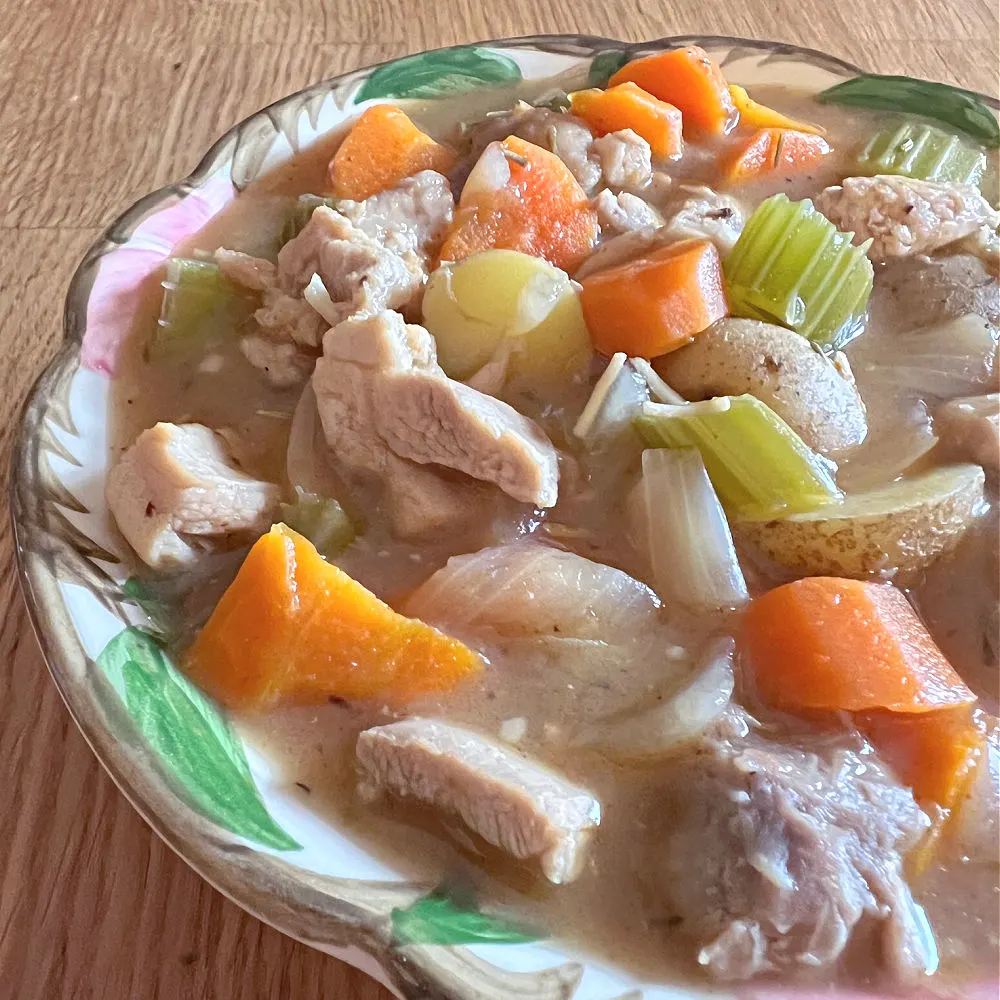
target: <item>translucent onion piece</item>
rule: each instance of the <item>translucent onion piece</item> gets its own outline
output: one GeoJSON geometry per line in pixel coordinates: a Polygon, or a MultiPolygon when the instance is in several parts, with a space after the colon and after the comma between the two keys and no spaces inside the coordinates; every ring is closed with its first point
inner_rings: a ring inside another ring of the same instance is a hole
{"type": "Polygon", "coordinates": [[[650,399],[645,383],[623,353],[617,353],[612,358],[598,380],[573,430],[574,436],[592,441],[601,441],[617,437],[624,431],[631,437],[634,433],[631,425],[633,420],[640,415],[642,404],[650,399]]]}
{"type": "Polygon", "coordinates": [[[324,318],[330,325],[335,325],[343,319],[343,309],[338,309],[334,304],[321,278],[317,273],[313,273],[309,282],[303,292],[303,296],[310,306],[324,318]]]}
{"type": "Polygon", "coordinates": [[[632,709],[584,728],[577,734],[573,742],[578,745],[588,746],[619,763],[651,761],[671,754],[679,747],[696,738],[723,713],[730,702],[734,689],[734,662],[735,642],[730,636],[712,641],[701,664],[681,688],[650,707],[632,709]]]}
{"type": "Polygon", "coordinates": [[[667,605],[680,604],[697,611],[735,608],[747,603],[748,593],[727,520],[698,451],[692,448],[678,449],[649,449],[642,454],[643,488],[650,555],[656,591],[667,605]]]}

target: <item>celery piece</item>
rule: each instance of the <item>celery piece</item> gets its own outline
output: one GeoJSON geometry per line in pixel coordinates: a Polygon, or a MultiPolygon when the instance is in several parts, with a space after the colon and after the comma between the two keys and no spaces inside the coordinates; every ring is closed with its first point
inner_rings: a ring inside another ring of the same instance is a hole
{"type": "Polygon", "coordinates": [[[280,233],[279,244],[282,246],[299,234],[309,221],[315,209],[321,206],[335,208],[334,199],[310,194],[304,194],[299,196],[288,216],[280,233]]]}
{"type": "Polygon", "coordinates": [[[285,524],[310,540],[319,552],[326,558],[332,558],[342,552],[357,537],[354,525],[340,504],[335,500],[305,490],[297,486],[295,504],[280,504],[285,524]]]}
{"type": "Polygon", "coordinates": [[[874,277],[873,267],[866,254],[870,241],[860,246],[852,245],[853,234],[841,232],[815,208],[809,199],[794,203],[781,193],[759,204],[724,263],[730,309],[733,315],[784,325],[823,347],[839,348],[861,331],[874,277]]]}
{"type": "Polygon", "coordinates": [[[834,465],[811,450],[775,412],[755,397],[747,394],[678,405],[646,403],[634,424],[649,447],[698,448],[717,494],[728,515],[743,520],[770,518],[779,513],[807,512],[842,496],[833,477],[834,465]]]}
{"type": "Polygon", "coordinates": [[[227,279],[212,260],[174,257],[167,261],[161,312],[151,348],[153,358],[179,355],[193,348],[203,348],[216,334],[228,334],[247,320],[259,303],[256,296],[227,279]]]}
{"type": "Polygon", "coordinates": [[[986,168],[986,155],[984,151],[965,142],[958,136],[926,124],[904,121],[902,123],[879,130],[870,138],[857,157],[859,171],[870,174],[894,174],[928,181],[978,185],[986,168]]]}

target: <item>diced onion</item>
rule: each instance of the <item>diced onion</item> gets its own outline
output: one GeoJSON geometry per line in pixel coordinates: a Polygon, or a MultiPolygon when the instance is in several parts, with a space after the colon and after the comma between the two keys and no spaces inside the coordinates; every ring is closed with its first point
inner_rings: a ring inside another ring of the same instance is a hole
{"type": "Polygon", "coordinates": [[[486,193],[494,193],[506,187],[510,181],[510,167],[501,142],[491,142],[483,152],[470,173],[463,188],[462,197],[463,202],[467,195],[471,197],[486,193]]]}
{"type": "Polygon", "coordinates": [[[665,604],[678,603],[699,610],[734,608],[747,603],[748,593],[726,517],[698,451],[692,448],[678,449],[649,449],[642,454],[643,485],[649,548],[655,588],[665,604]]]}

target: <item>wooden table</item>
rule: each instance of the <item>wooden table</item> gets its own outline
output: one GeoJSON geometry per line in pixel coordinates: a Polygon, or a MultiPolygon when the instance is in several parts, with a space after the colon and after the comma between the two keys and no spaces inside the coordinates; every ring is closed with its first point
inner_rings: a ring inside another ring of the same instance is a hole
{"type": "MultiPolygon", "coordinates": [[[[79,257],[107,223],[139,196],[188,172],[219,132],[255,109],[318,78],[420,49],[487,38],[543,32],[582,32],[636,39],[700,32],[780,39],[817,47],[879,71],[923,75],[997,93],[999,16],[995,0],[676,0],[627,0],[613,4],[573,0],[520,0],[516,5],[450,0],[4,0],[0,14],[0,462],[3,469],[23,396],[57,346],[64,289],[79,257]]],[[[154,837],[107,778],[70,721],[46,673],[17,591],[6,509],[0,511],[0,890],[0,1000],[118,1000],[129,998],[241,1000],[383,998],[386,992],[354,970],[291,941],[240,911],[202,881],[154,837]]]]}

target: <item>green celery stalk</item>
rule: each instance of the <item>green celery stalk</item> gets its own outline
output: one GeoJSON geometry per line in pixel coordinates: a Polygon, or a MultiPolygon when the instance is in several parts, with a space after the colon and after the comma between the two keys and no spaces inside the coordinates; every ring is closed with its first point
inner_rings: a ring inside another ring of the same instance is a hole
{"type": "Polygon", "coordinates": [[[979,185],[986,167],[986,155],[984,151],[965,142],[958,136],[926,124],[904,121],[875,132],[858,155],[857,160],[860,171],[869,174],[893,174],[934,182],[979,185]]]}
{"type": "Polygon", "coordinates": [[[721,504],[732,518],[742,520],[768,519],[779,515],[813,510],[842,496],[834,480],[835,465],[811,450],[775,412],[755,397],[748,394],[679,405],[645,403],[635,425],[640,435],[649,447],[698,448],[721,504]]]}
{"type": "Polygon", "coordinates": [[[167,261],[165,278],[161,284],[164,289],[160,315],[150,352],[153,359],[181,355],[193,349],[201,349],[216,336],[230,333],[246,322],[259,303],[256,297],[227,279],[212,260],[174,257],[167,261]]]}
{"type": "Polygon", "coordinates": [[[280,233],[279,242],[281,246],[300,234],[311,218],[315,208],[322,206],[333,208],[335,204],[334,199],[310,194],[304,194],[299,196],[291,210],[280,233]]]}
{"type": "Polygon", "coordinates": [[[341,553],[356,538],[356,530],[351,520],[337,501],[305,490],[296,486],[296,503],[280,505],[285,524],[310,540],[322,556],[330,559],[341,553]]]}

